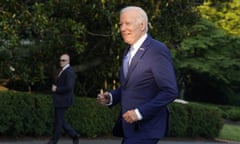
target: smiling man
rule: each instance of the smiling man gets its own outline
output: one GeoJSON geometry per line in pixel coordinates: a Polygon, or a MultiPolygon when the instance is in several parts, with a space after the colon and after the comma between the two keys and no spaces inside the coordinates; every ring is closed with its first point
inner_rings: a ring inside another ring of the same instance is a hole
{"type": "Polygon", "coordinates": [[[164,44],[154,39],[147,33],[148,29],[148,18],[146,13],[141,7],[130,6],[121,10],[120,15],[120,21],[119,23],[121,35],[124,41],[128,45],[123,54],[122,66],[120,70],[120,78],[121,86],[114,90],[100,94],[99,93],[97,98],[100,103],[111,107],[119,103],[121,106],[121,112],[113,130],[114,135],[123,137],[122,144],[157,144],[160,138],[164,137],[167,133],[169,112],[167,106],[170,103],[178,96],[178,92],[172,60],[169,50],[164,44]]]}

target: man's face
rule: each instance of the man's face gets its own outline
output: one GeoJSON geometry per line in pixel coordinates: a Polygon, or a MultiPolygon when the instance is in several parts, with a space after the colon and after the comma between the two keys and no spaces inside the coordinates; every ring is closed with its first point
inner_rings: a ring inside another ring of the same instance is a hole
{"type": "Polygon", "coordinates": [[[59,63],[60,61],[60,66],[62,69],[65,65],[69,64],[69,56],[65,55],[62,55],[60,58],[59,63]]]}
{"type": "Polygon", "coordinates": [[[120,21],[119,26],[120,24],[120,31],[123,39],[125,43],[130,44],[128,45],[133,45],[136,41],[140,39],[140,38],[145,32],[145,24],[143,20],[142,23],[139,19],[139,15],[136,11],[130,10],[132,11],[127,11],[121,14],[120,17],[120,21]]]}

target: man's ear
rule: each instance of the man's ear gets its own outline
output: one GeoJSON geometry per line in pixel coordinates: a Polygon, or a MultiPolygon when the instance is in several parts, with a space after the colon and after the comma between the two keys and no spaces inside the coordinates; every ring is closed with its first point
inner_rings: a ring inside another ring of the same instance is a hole
{"type": "Polygon", "coordinates": [[[146,24],[144,20],[142,23],[141,21],[141,31],[145,31],[146,29],[146,24]]]}

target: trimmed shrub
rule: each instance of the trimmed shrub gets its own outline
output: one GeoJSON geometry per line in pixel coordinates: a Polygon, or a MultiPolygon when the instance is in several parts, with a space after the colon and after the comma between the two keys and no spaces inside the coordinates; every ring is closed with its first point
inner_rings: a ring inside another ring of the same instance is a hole
{"type": "Polygon", "coordinates": [[[108,134],[110,133],[112,129],[116,119],[119,113],[119,108],[115,107],[111,109],[105,106],[99,105],[96,101],[96,99],[90,98],[76,98],[75,101],[75,105],[69,109],[68,113],[67,114],[68,121],[83,135],[90,137],[95,137],[101,135],[108,134]]]}
{"type": "Polygon", "coordinates": [[[225,112],[226,117],[225,118],[232,121],[240,121],[240,110],[238,109],[230,109],[225,112]]]}
{"type": "Polygon", "coordinates": [[[185,104],[176,103],[172,103],[169,107],[170,114],[169,129],[169,136],[176,137],[183,137],[187,134],[186,133],[188,126],[188,115],[185,104]]]}
{"type": "MultiPolygon", "coordinates": [[[[52,134],[53,120],[54,116],[51,95],[41,94],[32,94],[21,92],[9,92],[0,92],[0,134],[14,136],[48,136],[52,134]]],[[[169,136],[174,137],[197,137],[212,138],[217,137],[223,125],[221,110],[213,106],[206,106],[201,104],[191,103],[187,104],[173,103],[169,105],[170,114],[169,131],[169,136]]],[[[66,114],[66,118],[82,136],[91,137],[96,137],[102,135],[106,135],[110,134],[116,119],[119,113],[120,107],[118,106],[111,108],[98,104],[94,98],[75,97],[74,106],[69,109],[66,114]]]]}
{"type": "Polygon", "coordinates": [[[0,128],[0,133],[3,134],[15,136],[20,135],[42,135],[48,133],[49,125],[53,121],[48,116],[52,115],[50,101],[50,97],[45,96],[43,95],[33,94],[18,92],[2,92],[0,98],[0,115],[1,113],[0,120],[1,121],[0,128]]]}
{"type": "Polygon", "coordinates": [[[176,103],[172,103],[169,108],[170,108],[170,131],[169,135],[171,136],[178,137],[199,137],[210,138],[214,138],[218,136],[223,125],[223,121],[221,117],[221,110],[215,107],[211,106],[207,106],[200,104],[193,103],[185,104],[176,103]]]}
{"type": "Polygon", "coordinates": [[[222,111],[223,118],[231,121],[240,121],[240,107],[236,106],[224,105],[219,105],[216,107],[219,107],[222,111]]]}
{"type": "MultiPolygon", "coordinates": [[[[1,120],[0,129],[0,134],[8,135],[13,136],[19,136],[23,135],[34,136],[50,135],[52,133],[53,121],[54,116],[51,96],[47,95],[39,94],[32,94],[21,92],[0,92],[0,122],[1,120]]],[[[95,137],[100,135],[109,134],[114,124],[114,122],[118,114],[118,106],[111,109],[107,107],[97,104],[96,99],[90,98],[85,98],[75,97],[75,103],[73,107],[70,107],[66,114],[66,118],[74,127],[78,131],[84,136],[91,137],[95,137]]]]}

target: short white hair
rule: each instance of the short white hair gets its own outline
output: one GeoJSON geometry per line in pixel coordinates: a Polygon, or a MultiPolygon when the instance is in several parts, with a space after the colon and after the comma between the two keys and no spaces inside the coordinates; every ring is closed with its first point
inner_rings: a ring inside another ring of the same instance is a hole
{"type": "Polygon", "coordinates": [[[137,11],[138,15],[139,13],[139,18],[141,19],[138,19],[142,22],[143,21],[145,21],[146,25],[145,29],[147,33],[148,29],[148,17],[146,13],[142,8],[135,6],[128,6],[124,8],[120,11],[120,15],[121,14],[127,11],[133,11],[131,10],[137,11]]]}

